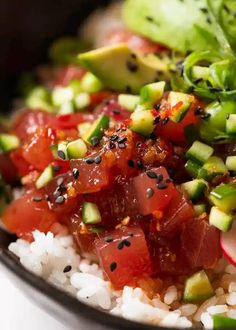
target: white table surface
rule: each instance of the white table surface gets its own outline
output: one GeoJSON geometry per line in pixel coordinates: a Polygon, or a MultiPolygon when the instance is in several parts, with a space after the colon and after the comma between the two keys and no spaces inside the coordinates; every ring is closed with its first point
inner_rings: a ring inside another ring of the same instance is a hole
{"type": "Polygon", "coordinates": [[[69,329],[50,316],[27,299],[14,285],[7,277],[5,273],[1,269],[0,276],[0,315],[1,313],[0,328],[2,330],[43,330],[41,329],[49,330],[47,329],[56,330],[69,330],[69,329]]]}

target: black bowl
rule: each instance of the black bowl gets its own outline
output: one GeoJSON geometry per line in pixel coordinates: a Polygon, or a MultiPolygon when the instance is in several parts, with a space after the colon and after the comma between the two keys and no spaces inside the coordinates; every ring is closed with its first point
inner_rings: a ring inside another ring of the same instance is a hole
{"type": "MultiPolygon", "coordinates": [[[[1,24],[0,35],[1,44],[0,61],[0,108],[6,111],[10,108],[11,100],[15,93],[15,86],[16,80],[22,71],[33,68],[33,67],[46,59],[46,53],[47,47],[53,39],[61,35],[75,33],[79,22],[87,16],[95,7],[109,1],[103,0],[44,0],[39,1],[25,0],[0,0],[0,20],[1,24]]],[[[50,285],[40,278],[32,274],[23,268],[16,258],[8,250],[8,244],[17,238],[0,230],[0,265],[3,270],[8,272],[9,275],[20,289],[39,305],[64,323],[69,327],[73,329],[87,330],[94,328],[97,330],[120,329],[135,329],[160,330],[165,328],[144,325],[119,318],[85,305],[72,297],[50,285]]]]}

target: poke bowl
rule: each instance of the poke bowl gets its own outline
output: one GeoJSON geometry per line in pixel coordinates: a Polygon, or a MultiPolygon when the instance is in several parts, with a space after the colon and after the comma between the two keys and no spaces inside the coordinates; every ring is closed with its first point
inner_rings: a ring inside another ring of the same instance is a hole
{"type": "Polygon", "coordinates": [[[236,224],[235,220],[236,198],[236,36],[236,3],[231,1],[195,0],[127,0],[111,2],[92,2],[26,3],[20,7],[18,1],[3,4],[3,51],[0,60],[2,79],[1,105],[3,109],[0,120],[0,265],[28,296],[71,328],[87,329],[93,326],[99,329],[236,329],[236,224]],[[14,14],[21,27],[13,28],[8,24],[8,12],[14,14]]]}

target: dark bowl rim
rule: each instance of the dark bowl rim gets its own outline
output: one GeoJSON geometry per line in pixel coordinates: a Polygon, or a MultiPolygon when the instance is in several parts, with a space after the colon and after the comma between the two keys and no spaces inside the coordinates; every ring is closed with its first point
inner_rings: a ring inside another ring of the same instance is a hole
{"type": "MultiPolygon", "coordinates": [[[[109,313],[88,305],[80,301],[74,297],[52,285],[40,277],[32,273],[26,269],[20,264],[12,253],[6,248],[0,247],[0,264],[2,265],[9,271],[28,286],[46,296],[50,298],[50,300],[73,313],[74,314],[86,319],[90,319],[94,322],[98,322],[104,326],[109,326],[115,329],[124,329],[147,330],[169,330],[167,329],[177,330],[177,328],[171,328],[156,326],[129,320],[122,317],[116,316],[109,313]]],[[[190,328],[195,330],[199,330],[201,328],[190,328]]],[[[0,233],[1,236],[1,230],[0,233]]]]}

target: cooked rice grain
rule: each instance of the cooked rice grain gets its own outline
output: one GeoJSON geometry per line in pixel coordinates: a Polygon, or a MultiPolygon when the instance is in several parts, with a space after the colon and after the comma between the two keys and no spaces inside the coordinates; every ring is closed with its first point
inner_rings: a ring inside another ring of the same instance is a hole
{"type": "Polygon", "coordinates": [[[200,305],[192,304],[185,304],[181,302],[182,293],[173,285],[167,288],[165,292],[155,295],[151,300],[141,288],[133,288],[126,285],[122,291],[117,291],[113,290],[110,283],[104,279],[102,271],[98,264],[90,260],[89,257],[80,256],[76,251],[72,236],[58,236],[54,237],[52,233],[45,234],[38,231],[33,232],[34,241],[32,243],[19,239],[15,242],[10,244],[9,249],[14,254],[19,257],[21,263],[30,271],[43,278],[55,286],[78,298],[79,300],[113,314],[118,315],[131,320],[170,327],[189,328],[200,323],[207,329],[212,329],[213,325],[212,316],[217,314],[226,316],[236,318],[236,269],[222,258],[214,272],[220,275],[219,268],[221,272],[223,287],[216,287],[215,296],[209,299],[200,305]],[[163,296],[163,301],[159,298],[163,296]]]}

